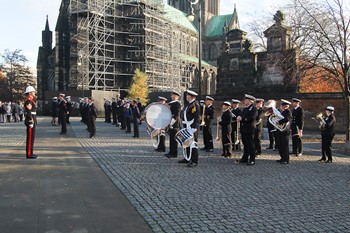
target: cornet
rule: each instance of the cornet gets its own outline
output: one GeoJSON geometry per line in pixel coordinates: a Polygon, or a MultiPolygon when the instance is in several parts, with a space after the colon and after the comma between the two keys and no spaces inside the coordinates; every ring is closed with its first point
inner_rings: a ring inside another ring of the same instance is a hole
{"type": "Polygon", "coordinates": [[[219,131],[221,126],[219,125],[219,121],[220,123],[222,119],[220,118],[222,117],[217,117],[217,122],[216,135],[216,139],[214,140],[219,141],[220,139],[219,131]]]}

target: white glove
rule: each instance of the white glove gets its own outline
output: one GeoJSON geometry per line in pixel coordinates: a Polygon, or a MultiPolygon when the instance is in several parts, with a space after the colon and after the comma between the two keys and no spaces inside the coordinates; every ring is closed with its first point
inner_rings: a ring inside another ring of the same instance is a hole
{"type": "Polygon", "coordinates": [[[191,128],[192,134],[193,134],[198,130],[196,128],[191,128]]]}
{"type": "Polygon", "coordinates": [[[35,126],[32,124],[30,124],[29,127],[32,128],[35,126]]]}

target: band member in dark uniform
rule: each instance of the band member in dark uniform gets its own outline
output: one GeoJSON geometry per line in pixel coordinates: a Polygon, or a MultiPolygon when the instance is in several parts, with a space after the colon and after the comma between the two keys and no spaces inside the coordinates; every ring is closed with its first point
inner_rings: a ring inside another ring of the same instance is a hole
{"type": "Polygon", "coordinates": [[[66,123],[67,107],[67,103],[65,99],[64,98],[65,94],[60,94],[59,99],[59,117],[61,124],[61,130],[60,134],[66,134],[67,132],[66,123]]]}
{"type": "Polygon", "coordinates": [[[222,156],[227,157],[231,157],[232,155],[232,143],[231,138],[232,124],[231,126],[232,120],[232,114],[230,110],[231,103],[227,101],[225,101],[222,105],[222,113],[221,120],[219,123],[220,127],[221,125],[221,130],[222,134],[221,138],[223,150],[223,152],[222,156]]]}
{"type": "Polygon", "coordinates": [[[51,124],[54,126],[58,125],[57,124],[57,118],[59,114],[59,108],[57,100],[57,97],[53,97],[52,100],[51,112],[52,118],[51,124]]]}
{"type": "Polygon", "coordinates": [[[276,129],[275,128],[270,122],[267,117],[266,123],[267,125],[269,141],[269,146],[265,149],[272,149],[277,150],[277,146],[275,142],[275,135],[274,133],[276,129]]]}
{"type": "MultiPolygon", "coordinates": [[[[160,152],[164,152],[166,151],[165,142],[165,134],[162,133],[159,137],[159,143],[158,147],[155,150],[155,151],[160,152]]],[[[160,96],[158,96],[158,103],[161,104],[166,104],[167,98],[160,96]]]]}
{"type": "Polygon", "coordinates": [[[323,123],[321,120],[320,125],[322,140],[322,157],[319,161],[321,162],[326,161],[326,163],[332,163],[332,145],[331,145],[335,135],[335,131],[334,126],[335,128],[336,119],[334,115],[334,107],[330,106],[329,105],[326,109],[326,117],[323,117],[323,123]],[[326,155],[328,159],[326,160],[326,155]]]}
{"type": "Polygon", "coordinates": [[[135,138],[139,138],[139,126],[141,115],[138,105],[138,101],[137,100],[133,100],[132,112],[133,118],[132,116],[133,122],[133,127],[134,133],[133,137],[135,138]]]}
{"type": "Polygon", "coordinates": [[[302,107],[300,106],[301,100],[294,98],[292,100],[292,104],[294,108],[292,111],[292,120],[291,124],[292,138],[292,143],[293,153],[297,156],[302,156],[302,139],[301,141],[303,131],[304,121],[304,111],[302,107]]]}
{"type": "Polygon", "coordinates": [[[69,121],[72,109],[72,107],[71,96],[67,96],[66,99],[67,105],[66,103],[67,107],[67,111],[66,122],[68,124],[70,124],[70,121],[69,121]]]}
{"type": "Polygon", "coordinates": [[[27,86],[27,87],[24,94],[26,95],[26,99],[24,101],[25,124],[27,128],[26,131],[27,135],[26,144],[26,158],[29,159],[36,159],[37,155],[33,154],[33,149],[35,137],[35,131],[37,123],[36,118],[36,113],[37,107],[35,97],[36,92],[33,86],[27,86]]]}
{"type": "Polygon", "coordinates": [[[89,136],[90,138],[94,138],[96,133],[96,128],[95,124],[97,116],[97,112],[96,107],[93,101],[93,99],[94,98],[90,97],[88,99],[89,104],[88,107],[88,118],[87,116],[88,122],[88,126],[90,135],[89,136]]]}
{"type": "Polygon", "coordinates": [[[288,164],[289,162],[289,140],[290,130],[291,112],[289,109],[291,102],[287,101],[288,100],[281,99],[281,113],[284,118],[279,121],[279,125],[288,124],[285,129],[286,130],[281,131],[277,129],[276,134],[278,138],[278,150],[281,157],[281,159],[276,161],[281,163],[282,164],[288,164]]]}
{"type": "Polygon", "coordinates": [[[239,140],[237,143],[237,139],[238,133],[240,133],[238,129],[237,117],[241,115],[241,111],[239,108],[239,104],[242,102],[236,99],[232,99],[231,109],[232,115],[232,120],[231,127],[232,125],[231,139],[233,146],[234,151],[241,151],[241,144],[239,140]]]}
{"type": "Polygon", "coordinates": [[[255,97],[247,94],[245,96],[244,103],[245,107],[242,111],[240,116],[237,117],[237,121],[241,124],[240,128],[242,141],[243,143],[244,148],[244,152],[242,157],[239,162],[242,163],[247,163],[247,165],[254,165],[255,163],[255,152],[254,137],[256,120],[257,114],[257,110],[255,106],[254,107],[254,102],[256,99],[255,97]]]}
{"type": "MultiPolygon", "coordinates": [[[[195,92],[190,90],[187,90],[186,99],[188,103],[183,112],[182,120],[186,122],[184,126],[193,132],[195,142],[198,143],[198,136],[200,128],[200,107],[196,101],[196,97],[199,95],[195,92]]],[[[189,162],[185,159],[179,161],[179,163],[188,163],[187,167],[196,167],[198,163],[198,158],[199,156],[197,147],[193,148],[192,149],[192,154],[191,159],[189,162]]],[[[188,155],[189,153],[190,155],[191,149],[189,146],[186,150],[188,155]]]]}
{"type": "Polygon", "coordinates": [[[120,128],[121,130],[125,130],[126,128],[125,111],[125,100],[123,99],[121,99],[119,103],[118,114],[118,120],[120,123],[120,128]]]}
{"type": "Polygon", "coordinates": [[[111,109],[112,107],[112,118],[113,122],[112,123],[113,125],[117,125],[117,109],[118,111],[117,107],[117,103],[115,97],[113,97],[112,100],[111,109]]]}
{"type": "Polygon", "coordinates": [[[263,111],[264,99],[257,98],[256,101],[257,114],[256,121],[255,133],[254,137],[255,149],[255,153],[256,157],[262,154],[261,138],[263,133],[263,111]]]}
{"type": "Polygon", "coordinates": [[[213,143],[212,128],[212,124],[214,117],[214,110],[213,103],[214,99],[212,97],[208,96],[206,96],[205,105],[203,106],[204,112],[204,114],[200,117],[204,117],[201,124],[203,128],[203,132],[204,148],[201,149],[204,150],[207,152],[213,152],[213,147],[214,149],[213,143]],[[202,124],[204,121],[204,125],[202,124]]]}
{"type": "Polygon", "coordinates": [[[177,157],[178,151],[178,144],[175,138],[176,133],[179,131],[181,123],[180,113],[181,111],[181,103],[179,102],[180,92],[176,91],[171,92],[171,97],[172,101],[169,104],[172,115],[172,119],[169,127],[169,131],[170,144],[169,149],[170,147],[169,153],[165,154],[165,156],[169,158],[173,158],[177,157]]]}
{"type": "Polygon", "coordinates": [[[128,101],[125,102],[124,116],[126,125],[126,129],[125,133],[131,133],[131,129],[132,115],[133,117],[132,113],[132,110],[130,106],[130,102],[128,101]]]}

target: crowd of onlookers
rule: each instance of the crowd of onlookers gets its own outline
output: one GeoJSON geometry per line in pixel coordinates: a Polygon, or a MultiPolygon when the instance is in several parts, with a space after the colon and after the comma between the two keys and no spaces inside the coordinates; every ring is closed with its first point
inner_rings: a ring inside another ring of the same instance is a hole
{"type": "Polygon", "coordinates": [[[0,101],[0,123],[20,122],[23,120],[23,116],[24,112],[23,103],[17,102],[19,103],[4,102],[0,101]]]}

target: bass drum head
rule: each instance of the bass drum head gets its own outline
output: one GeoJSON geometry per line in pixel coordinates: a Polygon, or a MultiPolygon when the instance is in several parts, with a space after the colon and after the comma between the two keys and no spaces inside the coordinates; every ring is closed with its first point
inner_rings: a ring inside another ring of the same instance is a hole
{"type": "Polygon", "coordinates": [[[145,110],[146,114],[146,120],[147,124],[156,129],[165,129],[170,123],[172,118],[172,114],[170,108],[166,105],[157,103],[153,103],[148,106],[145,110]]]}

